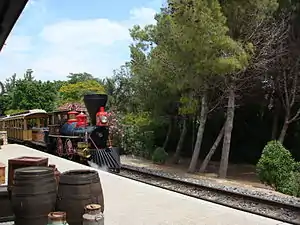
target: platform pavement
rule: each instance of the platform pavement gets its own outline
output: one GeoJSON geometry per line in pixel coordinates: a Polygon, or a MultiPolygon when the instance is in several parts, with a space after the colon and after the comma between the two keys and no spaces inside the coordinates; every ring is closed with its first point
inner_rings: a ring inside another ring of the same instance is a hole
{"type": "MultiPolygon", "coordinates": [[[[285,223],[229,208],[176,193],[148,185],[141,183],[99,170],[98,171],[101,180],[104,194],[105,204],[105,224],[110,225],[288,225],[285,223]]],[[[60,172],[75,169],[92,169],[92,168],[73,162],[30,148],[20,145],[11,144],[3,146],[0,150],[0,161],[6,165],[9,159],[24,156],[48,157],[51,164],[55,164],[60,172]]],[[[6,179],[7,177],[7,168],[6,170],[6,179]]]]}

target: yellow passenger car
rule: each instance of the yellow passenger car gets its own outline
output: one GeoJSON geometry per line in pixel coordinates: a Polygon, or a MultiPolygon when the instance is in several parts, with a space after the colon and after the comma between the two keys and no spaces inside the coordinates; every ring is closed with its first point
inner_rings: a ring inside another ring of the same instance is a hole
{"type": "Polygon", "coordinates": [[[44,140],[45,134],[48,130],[47,125],[49,116],[45,110],[37,109],[30,110],[23,112],[14,114],[4,117],[0,118],[0,130],[7,131],[7,136],[9,141],[26,142],[31,142],[38,145],[47,146],[44,140]]]}

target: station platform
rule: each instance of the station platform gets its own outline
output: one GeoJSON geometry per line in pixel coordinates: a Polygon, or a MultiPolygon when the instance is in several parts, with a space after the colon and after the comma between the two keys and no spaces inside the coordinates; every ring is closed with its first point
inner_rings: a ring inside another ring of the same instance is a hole
{"type": "MultiPolygon", "coordinates": [[[[97,170],[101,180],[104,195],[105,205],[104,218],[105,216],[105,224],[110,225],[288,225],[285,223],[229,208],[176,193],[127,179],[104,171],[97,170]]],[[[24,146],[15,144],[3,145],[0,151],[0,162],[6,165],[8,164],[8,159],[24,156],[47,157],[49,160],[49,164],[55,164],[60,172],[64,172],[68,170],[81,169],[89,169],[96,170],[92,168],[73,162],[24,146]]],[[[8,176],[6,167],[6,180],[8,176]]]]}

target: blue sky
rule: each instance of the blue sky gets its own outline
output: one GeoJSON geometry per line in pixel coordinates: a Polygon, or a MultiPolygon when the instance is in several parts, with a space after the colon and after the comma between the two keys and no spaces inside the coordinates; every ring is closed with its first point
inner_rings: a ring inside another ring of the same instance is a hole
{"type": "Polygon", "coordinates": [[[154,23],[154,16],[159,10],[163,3],[163,0],[85,0],[30,0],[20,17],[8,39],[0,55],[0,80],[10,77],[14,72],[20,78],[27,68],[33,69],[34,75],[37,79],[46,80],[65,79],[70,72],[87,72],[92,74],[96,77],[103,78],[107,76],[111,76],[113,69],[118,69],[123,63],[129,59],[129,45],[131,41],[128,30],[135,24],[143,25],[154,23]]]}

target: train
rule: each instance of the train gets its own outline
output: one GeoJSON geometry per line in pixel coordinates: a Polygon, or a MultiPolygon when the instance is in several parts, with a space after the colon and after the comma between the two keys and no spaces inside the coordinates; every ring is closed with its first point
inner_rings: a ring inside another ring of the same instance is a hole
{"type": "Polygon", "coordinates": [[[33,145],[40,148],[44,151],[74,161],[86,164],[94,163],[99,167],[111,172],[119,173],[121,167],[119,150],[118,146],[112,146],[112,141],[109,129],[110,124],[109,122],[108,113],[105,108],[107,103],[108,96],[104,94],[88,94],[83,96],[83,99],[86,110],[77,110],[73,107],[69,110],[62,110],[50,112],[46,112],[45,110],[37,109],[30,110],[10,115],[0,117],[0,130],[7,132],[8,141],[20,143],[27,145],[33,145]]]}

